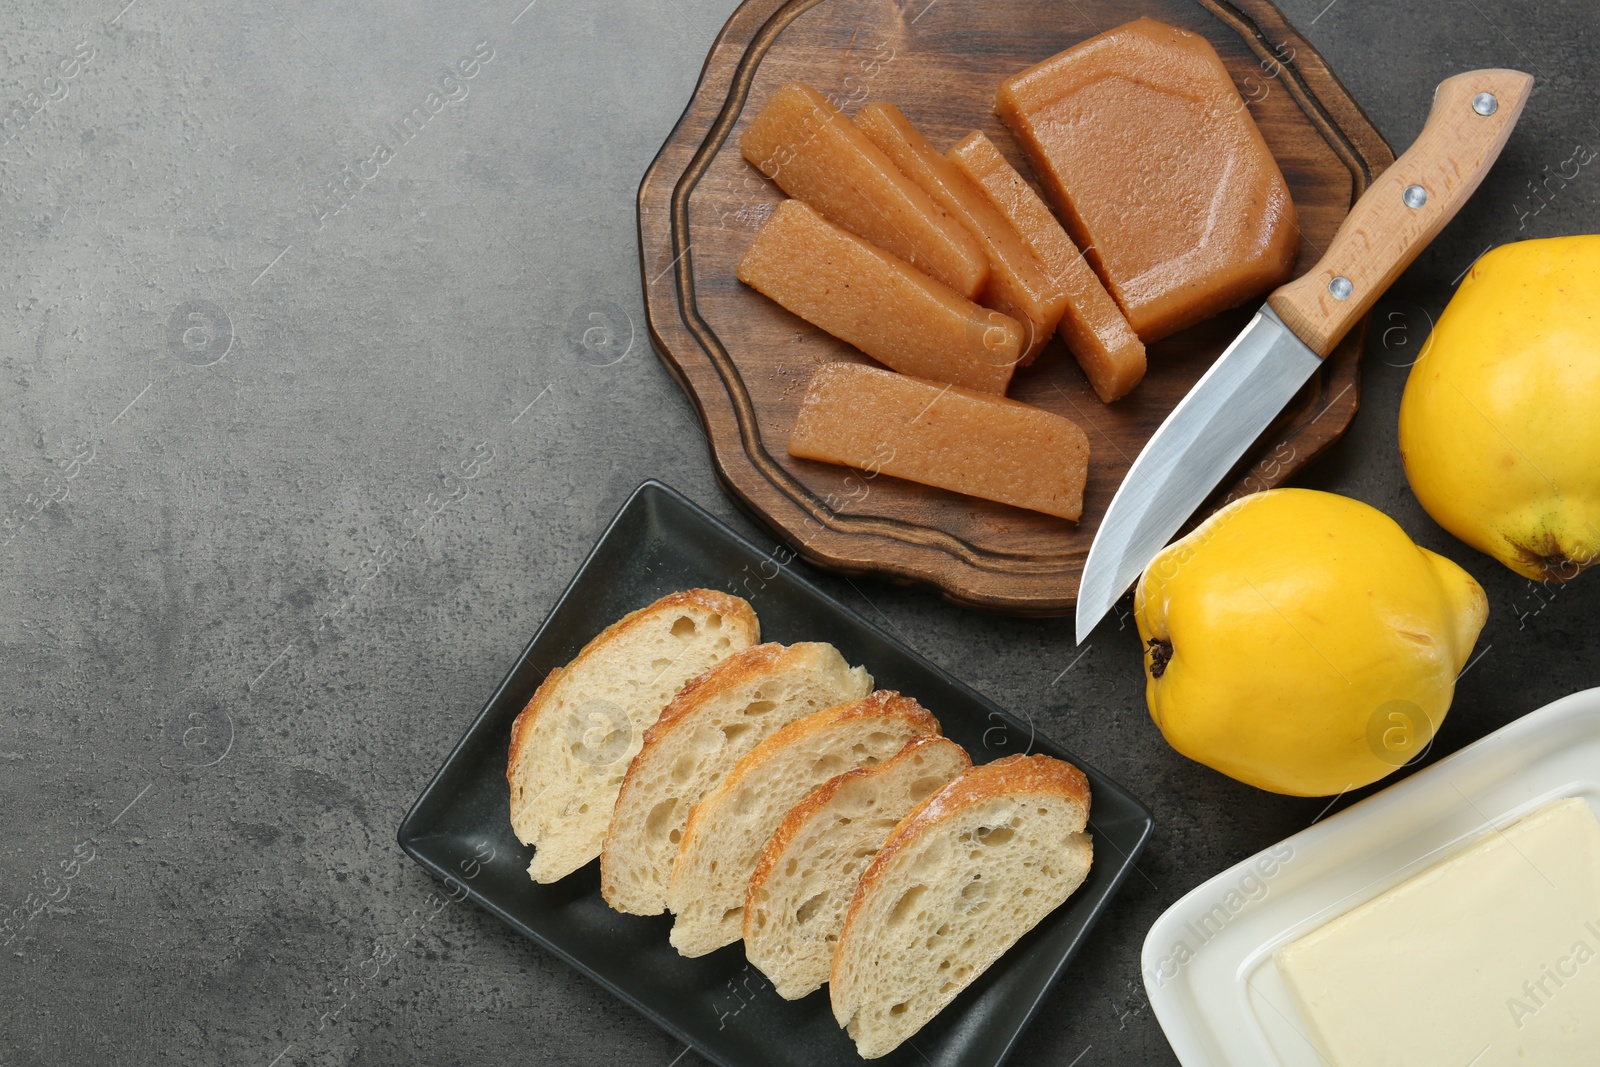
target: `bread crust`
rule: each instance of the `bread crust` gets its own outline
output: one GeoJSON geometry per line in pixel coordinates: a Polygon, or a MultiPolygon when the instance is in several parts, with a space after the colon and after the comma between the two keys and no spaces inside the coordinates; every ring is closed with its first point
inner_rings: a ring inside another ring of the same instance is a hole
{"type": "Polygon", "coordinates": [[[697,707],[716,694],[732,688],[757,675],[771,672],[789,650],[800,646],[768,642],[752,646],[726,658],[700,675],[689,680],[663,711],[657,722],[646,731],[644,741],[646,748],[669,732],[697,707]]]}
{"type": "Polygon", "coordinates": [[[557,683],[566,672],[565,667],[556,667],[551,669],[523,709],[517,716],[512,726],[506,773],[508,784],[515,786],[515,772],[530,741],[534,723],[541,709],[549,701],[557,683]]]}
{"type": "MultiPolygon", "coordinates": [[[[729,825],[729,819],[742,820],[744,813],[739,797],[750,787],[767,794],[775,786],[771,774],[793,774],[792,755],[799,750],[814,753],[846,748],[852,737],[882,736],[876,744],[878,758],[892,758],[916,737],[937,736],[941,730],[936,718],[914,699],[880,689],[860,699],[815,711],[776,730],[739,759],[726,777],[689,809],[682,837],[677,848],[667,894],[668,909],[678,916],[672,931],[672,943],[683,955],[703,955],[714,939],[725,945],[743,937],[743,923],[732,929],[697,909],[710,900],[742,908],[748,893],[748,872],[729,882],[728,877],[747,855],[752,869],[770,833],[769,822],[758,837],[744,840],[752,852],[721,854],[726,832],[744,832],[729,825]],[[720,862],[726,867],[719,882],[713,867],[720,862]],[[707,871],[706,860],[722,854],[707,871]]],[[[824,776],[813,775],[802,793],[785,795],[781,808],[771,807],[772,796],[756,801],[768,819],[779,821],[794,802],[843,771],[843,767],[824,776]]]]}
{"type": "Polygon", "coordinates": [[[744,935],[748,940],[752,935],[751,926],[755,909],[754,894],[767,880],[778,862],[799,833],[822,808],[829,804],[841,788],[851,781],[887,772],[902,761],[909,759],[925,747],[942,743],[955,747],[970,768],[970,758],[960,746],[939,734],[914,737],[894,756],[874,766],[859,768],[838,775],[830,779],[789,812],[764,847],[747,887],[744,935]]]}
{"type": "MultiPolygon", "coordinates": [[[[620,787],[616,806],[620,808],[637,786],[642,757],[649,752],[690,713],[706,700],[757,675],[769,673],[789,647],[775,641],[751,647],[726,658],[711,668],[686,683],[663,711],[657,722],[645,731],[642,747],[631,762],[620,787]]],[[[606,858],[611,851],[612,840],[609,832],[602,844],[602,895],[606,896],[606,858]]]]}
{"type": "Polygon", "coordinates": [[[885,870],[899,854],[916,841],[921,835],[972,806],[1001,797],[1034,794],[1055,795],[1081,806],[1086,821],[1090,803],[1090,787],[1082,771],[1070,763],[1040,754],[1025,756],[1019,754],[974,767],[923,801],[892,830],[886,842],[863,873],[846,915],[829,975],[830,986],[837,986],[842,949],[848,941],[865,899],[885,876],[885,870]]]}
{"type": "Polygon", "coordinates": [[[550,700],[561,678],[579,666],[620,633],[656,615],[691,607],[719,614],[748,628],[753,640],[759,640],[759,622],[751,605],[741,598],[709,589],[695,588],[670,594],[617,620],[588,642],[566,666],[552,669],[516,718],[512,726],[506,773],[508,784],[514,784],[516,771],[529,743],[537,717],[550,700]]]}
{"type": "Polygon", "coordinates": [[[780,728],[739,759],[721,785],[690,811],[683,839],[679,846],[680,854],[686,851],[697,832],[698,815],[708,802],[735,789],[749,774],[767,760],[774,751],[794,743],[804,737],[839,724],[862,718],[900,718],[921,736],[912,740],[941,736],[940,724],[934,716],[914,699],[889,690],[877,690],[863,699],[814,713],[780,728]]]}
{"type": "Polygon", "coordinates": [[[919,734],[908,745],[920,739],[941,736],[941,728],[936,718],[913,698],[903,696],[896,691],[878,690],[863,699],[816,712],[780,728],[739,759],[723,783],[690,810],[679,851],[683,856],[698,835],[699,815],[712,801],[738,787],[746,777],[772,756],[774,751],[795,743],[804,737],[849,721],[865,718],[900,718],[919,734]]]}
{"type": "MultiPolygon", "coordinates": [[[[646,730],[641,748],[630,764],[620,788],[614,810],[621,810],[625,802],[638,788],[646,761],[668,736],[681,726],[697,709],[717,695],[761,676],[774,673],[786,657],[808,655],[808,643],[785,644],[770,642],[748,648],[725,659],[685,684],[664,710],[656,723],[646,730]]],[[[612,834],[608,832],[601,845],[601,896],[614,907],[616,888],[614,879],[615,865],[612,834]]]]}

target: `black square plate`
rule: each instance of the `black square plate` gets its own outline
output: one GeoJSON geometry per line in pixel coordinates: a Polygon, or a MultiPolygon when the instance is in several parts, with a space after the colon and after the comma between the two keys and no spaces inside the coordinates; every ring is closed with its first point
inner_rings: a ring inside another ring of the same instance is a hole
{"type": "Polygon", "coordinates": [[[1120,885],[1153,830],[1151,814],[1123,789],[856,615],[782,564],[789,553],[765,554],[672,489],[654,481],[643,484],[619,512],[535,637],[403,821],[397,839],[406,852],[449,886],[588,975],[713,1062],[727,1067],[824,1067],[862,1063],[832,1017],[826,987],[800,1001],[783,1001],[736,944],[695,960],[682,957],[668,944],[669,916],[643,918],[615,913],[601,900],[597,861],[555,884],[538,886],[524,873],[532,852],[511,833],[505,772],[510,726],[548,670],[568,662],[593,636],[619,617],[675,590],[701,586],[745,596],[757,610],[763,641],[831,641],[852,664],[865,664],[880,688],[896,689],[920,700],[938,717],[945,732],[981,763],[1015,752],[1042,752],[1079,765],[1091,783],[1095,863],[1085,884],[905,1045],[880,1061],[886,1067],[1000,1065],[1120,885]]]}

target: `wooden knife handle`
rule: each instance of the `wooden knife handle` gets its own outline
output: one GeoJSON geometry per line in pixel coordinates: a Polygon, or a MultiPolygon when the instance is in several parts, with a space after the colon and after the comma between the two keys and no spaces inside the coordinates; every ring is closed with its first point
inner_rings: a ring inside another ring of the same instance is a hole
{"type": "Polygon", "coordinates": [[[1334,236],[1325,254],[1310,272],[1276,290],[1266,301],[1292,331],[1324,358],[1475,191],[1503,148],[1530,94],[1534,79],[1526,73],[1508,69],[1481,69],[1453,76],[1439,84],[1427,122],[1417,140],[1361,196],[1334,236]]]}

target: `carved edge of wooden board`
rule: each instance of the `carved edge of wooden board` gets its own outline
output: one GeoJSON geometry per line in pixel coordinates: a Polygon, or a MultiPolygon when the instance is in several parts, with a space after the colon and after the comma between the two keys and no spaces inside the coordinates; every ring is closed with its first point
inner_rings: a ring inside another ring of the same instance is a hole
{"type": "MultiPolygon", "coordinates": [[[[640,182],[638,201],[641,279],[652,346],[692,402],[705,433],[714,472],[731,499],[815,565],[847,574],[877,573],[901,582],[930,584],[956,604],[1019,615],[1054,616],[1071,612],[1083,555],[999,553],[978,548],[942,530],[897,520],[839,514],[781,469],[760,441],[754,406],[722,342],[698,316],[692,284],[692,243],[687,243],[689,194],[737,121],[757,68],[779,32],[821,0],[748,0],[735,11],[712,45],[692,99],[640,182]]],[[[1352,202],[1394,158],[1389,146],[1315,51],[1266,0],[1196,0],[1233,31],[1274,73],[1352,176],[1352,202]]],[[[1308,397],[1290,406],[1295,415],[1269,427],[1249,454],[1202,511],[1239,496],[1277,486],[1333,444],[1348,426],[1357,408],[1364,321],[1329,357],[1326,368],[1307,384],[1308,397]]]]}

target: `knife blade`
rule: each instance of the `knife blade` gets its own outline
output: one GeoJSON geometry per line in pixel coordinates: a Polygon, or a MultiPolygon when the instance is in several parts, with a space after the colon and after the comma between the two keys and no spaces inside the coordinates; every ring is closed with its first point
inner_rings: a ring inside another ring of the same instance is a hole
{"type": "Polygon", "coordinates": [[[1352,208],[1315,267],[1271,293],[1264,306],[1170,414],[1143,448],[1116,492],[1090,547],[1076,601],[1076,637],[1079,645],[1318,367],[1339,341],[1470,197],[1499,155],[1532,91],[1533,77],[1519,71],[1487,68],[1454,76],[1439,83],[1425,127],[1412,146],[1373,182],[1352,208]]]}

